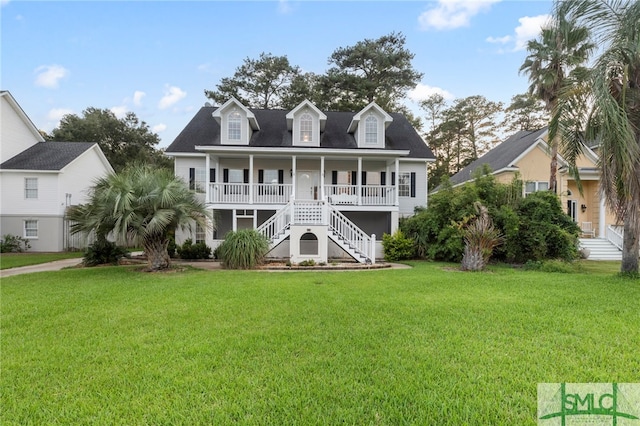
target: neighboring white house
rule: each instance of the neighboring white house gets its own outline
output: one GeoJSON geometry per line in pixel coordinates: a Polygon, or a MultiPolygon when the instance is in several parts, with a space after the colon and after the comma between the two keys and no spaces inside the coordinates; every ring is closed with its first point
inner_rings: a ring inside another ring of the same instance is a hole
{"type": "Polygon", "coordinates": [[[31,251],[60,251],[77,247],[79,239],[70,240],[64,217],[68,206],[87,202],[87,191],[96,179],[114,172],[97,143],[61,142],[46,142],[26,114],[8,91],[0,91],[1,111],[0,154],[0,236],[11,235],[24,237],[29,240],[31,251]]]}
{"type": "Polygon", "coordinates": [[[216,219],[216,231],[196,229],[193,235],[177,234],[178,244],[188,237],[216,248],[228,231],[248,228],[257,229],[270,239],[272,246],[270,256],[290,259],[294,262],[310,259],[325,263],[328,258],[352,257],[361,262],[372,262],[382,257],[381,242],[383,234],[397,231],[400,217],[413,215],[415,207],[427,207],[427,164],[434,161],[434,154],[403,115],[387,113],[373,102],[357,113],[321,111],[309,101],[304,101],[291,111],[250,109],[233,98],[220,107],[204,106],[167,149],[165,153],[175,159],[175,173],[189,183],[190,187],[200,193],[216,219]]]}

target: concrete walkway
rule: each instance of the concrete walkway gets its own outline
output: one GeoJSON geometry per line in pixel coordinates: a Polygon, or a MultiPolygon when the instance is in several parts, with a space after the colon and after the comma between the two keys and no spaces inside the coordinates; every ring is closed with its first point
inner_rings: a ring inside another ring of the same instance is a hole
{"type": "Polygon", "coordinates": [[[38,272],[57,271],[67,267],[71,267],[79,265],[83,259],[81,258],[73,258],[71,259],[65,259],[46,263],[0,270],[0,278],[23,274],[38,272]]]}

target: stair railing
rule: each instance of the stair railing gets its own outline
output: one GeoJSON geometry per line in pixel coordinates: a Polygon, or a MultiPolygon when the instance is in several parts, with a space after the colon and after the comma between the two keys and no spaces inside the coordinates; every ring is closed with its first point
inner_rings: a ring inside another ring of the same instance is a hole
{"type": "Polygon", "coordinates": [[[269,241],[274,242],[277,236],[286,231],[286,229],[290,226],[292,214],[293,201],[289,201],[287,205],[278,211],[257,228],[257,231],[261,233],[267,237],[269,241]]]}
{"type": "Polygon", "coordinates": [[[375,263],[375,235],[369,236],[339,211],[333,208],[331,205],[327,204],[329,209],[329,230],[335,233],[342,239],[357,253],[373,264],[375,263]]]}

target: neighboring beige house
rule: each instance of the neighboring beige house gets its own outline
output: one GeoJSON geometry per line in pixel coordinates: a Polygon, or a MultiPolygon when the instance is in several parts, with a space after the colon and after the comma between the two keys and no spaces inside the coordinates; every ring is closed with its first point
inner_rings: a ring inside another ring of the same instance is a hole
{"type": "Polygon", "coordinates": [[[382,257],[381,242],[383,233],[391,233],[398,229],[399,217],[412,215],[416,206],[426,207],[427,201],[427,165],[434,160],[433,153],[403,115],[387,113],[374,102],[357,112],[321,111],[309,101],[304,101],[290,111],[251,109],[233,98],[220,107],[204,106],[168,148],[165,153],[175,159],[175,173],[189,183],[215,213],[217,230],[211,233],[198,228],[193,235],[177,235],[178,243],[189,237],[216,248],[228,231],[246,228],[258,229],[271,240],[271,256],[290,259],[294,262],[310,259],[325,263],[328,258],[351,257],[361,262],[372,262],[382,257]]]}
{"type": "Polygon", "coordinates": [[[87,191],[96,179],[114,172],[97,143],[57,142],[45,142],[42,136],[11,94],[7,91],[0,91],[1,109],[0,158],[0,237],[8,234],[23,237],[29,240],[31,251],[52,252],[75,248],[81,248],[83,244],[80,238],[70,237],[67,222],[64,218],[67,207],[86,202],[87,191]]]}
{"type": "MultiPolygon", "coordinates": [[[[455,186],[460,185],[470,180],[474,171],[485,164],[489,165],[498,182],[509,183],[517,175],[524,181],[523,194],[549,189],[550,148],[547,143],[548,130],[544,128],[536,131],[519,131],[450,178],[451,183],[455,186]]],[[[576,161],[583,190],[581,195],[575,180],[569,172],[567,163],[560,155],[558,161],[558,193],[565,211],[583,230],[583,237],[607,239],[619,248],[621,247],[621,235],[615,216],[607,207],[599,192],[599,171],[597,167],[598,158],[596,153],[586,147],[584,152],[576,161]]]]}

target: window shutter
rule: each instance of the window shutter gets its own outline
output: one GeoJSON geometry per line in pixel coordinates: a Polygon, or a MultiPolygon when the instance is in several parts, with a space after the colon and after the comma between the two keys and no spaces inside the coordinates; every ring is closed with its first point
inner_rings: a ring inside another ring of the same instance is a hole
{"type": "Polygon", "coordinates": [[[216,170],[215,168],[211,168],[209,172],[210,172],[210,174],[209,179],[211,183],[215,183],[216,181],[216,170]]]}
{"type": "Polygon", "coordinates": [[[258,172],[258,183],[262,184],[263,182],[264,184],[264,171],[263,169],[259,169],[258,172]]]}
{"type": "Polygon", "coordinates": [[[351,174],[351,184],[355,186],[356,184],[357,186],[357,171],[352,171],[351,174]]]}
{"type": "Polygon", "coordinates": [[[386,184],[386,173],[387,172],[384,171],[380,172],[380,182],[381,186],[385,186],[386,184]]]}
{"type": "Polygon", "coordinates": [[[195,190],[195,168],[189,168],[189,189],[191,190],[195,190]]]}
{"type": "Polygon", "coordinates": [[[229,169],[225,168],[224,170],[223,168],[223,181],[224,183],[228,183],[229,179],[229,169]]]}
{"type": "Polygon", "coordinates": [[[415,172],[411,172],[410,177],[411,181],[410,192],[410,196],[413,198],[417,197],[416,196],[416,174],[415,172]]]}
{"type": "Polygon", "coordinates": [[[366,185],[367,181],[367,173],[366,171],[362,171],[361,174],[361,183],[362,185],[366,185]]]}
{"type": "Polygon", "coordinates": [[[247,169],[243,169],[243,182],[245,183],[249,183],[249,170],[247,169]]]}
{"type": "Polygon", "coordinates": [[[332,185],[337,185],[338,173],[338,171],[334,170],[332,172],[332,185]]]}
{"type": "Polygon", "coordinates": [[[394,186],[395,186],[396,176],[395,172],[392,172],[391,175],[391,185],[394,186]]]}
{"type": "Polygon", "coordinates": [[[284,171],[283,169],[279,169],[278,172],[278,182],[279,184],[283,184],[284,182],[284,171]]]}

